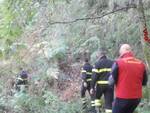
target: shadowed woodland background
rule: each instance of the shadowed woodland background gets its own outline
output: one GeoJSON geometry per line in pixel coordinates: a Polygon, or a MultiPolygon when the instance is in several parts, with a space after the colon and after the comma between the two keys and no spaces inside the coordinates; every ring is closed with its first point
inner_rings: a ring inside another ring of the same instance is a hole
{"type": "MultiPolygon", "coordinates": [[[[150,45],[141,39],[141,24],[139,14],[140,13],[137,9],[139,5],[139,0],[0,0],[0,113],[80,113],[80,86],[81,82],[80,77],[80,70],[83,63],[83,58],[87,57],[91,58],[91,62],[93,65],[97,58],[96,54],[101,47],[105,47],[107,51],[109,58],[114,59],[118,58],[118,52],[119,46],[123,43],[128,43],[132,46],[136,56],[144,61],[147,65],[148,68],[150,64],[150,45]],[[16,93],[13,86],[20,67],[22,67],[28,71],[30,80],[29,88],[27,93],[16,93]],[[109,15],[103,16],[108,13],[109,15]]],[[[150,88],[148,85],[144,90],[144,97],[141,104],[137,109],[137,113],[148,113],[150,109],[150,88]]],[[[150,32],[150,0],[143,0],[145,14],[148,30],[150,32]]]]}

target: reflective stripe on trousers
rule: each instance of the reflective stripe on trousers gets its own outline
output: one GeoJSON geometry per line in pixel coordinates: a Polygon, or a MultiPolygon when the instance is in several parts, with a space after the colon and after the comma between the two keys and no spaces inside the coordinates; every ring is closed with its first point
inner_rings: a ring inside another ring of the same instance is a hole
{"type": "Polygon", "coordinates": [[[100,99],[96,99],[95,102],[95,106],[101,106],[101,100],[100,99]]]}
{"type": "Polygon", "coordinates": [[[86,98],[82,98],[82,108],[83,110],[87,108],[87,105],[86,98]]]}
{"type": "Polygon", "coordinates": [[[112,109],[105,109],[105,113],[112,113],[112,109]]]}
{"type": "Polygon", "coordinates": [[[91,101],[91,106],[94,107],[95,105],[95,101],[91,101]]]}
{"type": "Polygon", "coordinates": [[[88,82],[93,80],[91,78],[86,80],[88,82]]]}

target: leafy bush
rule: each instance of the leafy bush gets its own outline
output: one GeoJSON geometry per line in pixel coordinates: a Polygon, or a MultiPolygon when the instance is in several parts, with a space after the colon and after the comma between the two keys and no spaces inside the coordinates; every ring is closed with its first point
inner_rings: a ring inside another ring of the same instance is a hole
{"type": "Polygon", "coordinates": [[[51,92],[46,91],[43,96],[39,97],[40,96],[32,96],[28,94],[20,92],[15,94],[13,98],[9,98],[9,100],[6,100],[8,101],[6,105],[5,103],[6,101],[3,97],[2,99],[1,97],[0,106],[4,106],[6,108],[12,109],[10,110],[14,113],[22,113],[26,112],[31,113],[55,113],[53,112],[60,113],[76,113],[80,111],[80,105],[79,101],[73,101],[69,103],[64,102],[60,101],[58,97],[51,92]]]}

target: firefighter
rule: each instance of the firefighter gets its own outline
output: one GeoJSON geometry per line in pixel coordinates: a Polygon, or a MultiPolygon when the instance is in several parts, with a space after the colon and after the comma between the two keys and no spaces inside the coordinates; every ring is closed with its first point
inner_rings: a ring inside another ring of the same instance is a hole
{"type": "Polygon", "coordinates": [[[111,86],[112,85],[115,84],[116,88],[115,91],[116,97],[114,103],[113,109],[113,113],[133,113],[135,109],[139,103],[141,98],[142,98],[142,85],[145,86],[147,82],[147,76],[145,66],[143,62],[136,58],[135,58],[131,49],[130,45],[126,44],[123,44],[120,49],[120,58],[116,60],[114,64],[113,65],[111,75],[109,78],[109,82],[111,86]]]}
{"type": "Polygon", "coordinates": [[[113,95],[114,95],[113,92],[113,87],[110,87],[108,83],[108,79],[111,71],[111,66],[112,68],[113,61],[109,59],[106,57],[106,53],[104,49],[104,48],[99,51],[99,59],[95,64],[95,66],[92,71],[93,71],[93,73],[91,87],[90,93],[93,94],[94,92],[96,93],[95,96],[96,96],[95,99],[95,105],[97,113],[101,113],[101,109],[102,105],[101,100],[102,95],[104,95],[105,105],[104,104],[105,109],[105,113],[112,113],[112,109],[113,95]]]}
{"type": "Polygon", "coordinates": [[[21,86],[25,86],[25,88],[27,88],[28,82],[28,75],[27,71],[23,70],[23,68],[20,68],[20,72],[21,71],[17,77],[16,80],[16,90],[19,91],[21,90],[21,86]]]}
{"type": "Polygon", "coordinates": [[[90,84],[92,79],[91,78],[92,74],[92,70],[93,66],[89,63],[89,59],[87,58],[85,58],[85,62],[82,68],[81,73],[82,82],[81,91],[82,106],[82,108],[83,112],[87,112],[87,106],[86,95],[86,91],[88,91],[90,95],[91,99],[91,112],[94,113],[95,113],[95,106],[94,99],[95,101],[94,94],[90,94],[90,87],[91,85],[90,84]]]}

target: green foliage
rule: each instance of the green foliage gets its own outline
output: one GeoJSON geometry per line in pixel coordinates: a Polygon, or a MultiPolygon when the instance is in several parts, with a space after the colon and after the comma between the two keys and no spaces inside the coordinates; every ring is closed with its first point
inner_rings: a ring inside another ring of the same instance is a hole
{"type": "Polygon", "coordinates": [[[0,50],[0,59],[3,58],[3,50],[0,50]]]}
{"type": "Polygon", "coordinates": [[[14,3],[9,0],[5,0],[3,4],[1,4],[0,13],[1,11],[0,15],[1,13],[0,18],[1,16],[0,32],[0,37],[5,38],[12,38],[16,37],[22,33],[21,27],[16,24],[15,22],[16,20],[15,21],[16,17],[16,13],[14,12],[12,6],[13,4],[14,3]]]}
{"type": "Polygon", "coordinates": [[[15,40],[20,37],[27,26],[33,24],[34,21],[33,17],[34,17],[36,13],[36,9],[37,9],[39,5],[38,1],[30,0],[4,0],[0,5],[0,39],[4,40],[5,44],[4,42],[4,49],[6,45],[6,49],[4,57],[8,55],[5,55],[9,53],[9,51],[8,49],[15,40]]]}
{"type": "Polygon", "coordinates": [[[100,48],[100,39],[97,37],[93,37],[89,38],[87,41],[86,39],[84,43],[80,45],[82,48],[87,48],[85,49],[89,50],[90,53],[91,51],[91,53],[96,50],[100,48]]]}
{"type": "Polygon", "coordinates": [[[67,46],[63,40],[58,39],[56,40],[51,41],[51,44],[49,45],[51,45],[49,49],[50,50],[46,52],[48,53],[45,54],[47,54],[49,59],[53,58],[58,59],[64,58],[65,56],[66,51],[67,47],[67,46]]]}
{"type": "Polygon", "coordinates": [[[31,113],[51,113],[55,112],[60,113],[75,113],[80,111],[80,106],[79,102],[74,101],[69,103],[61,102],[58,97],[51,92],[47,91],[46,91],[42,97],[36,96],[32,96],[25,93],[16,93],[13,98],[9,98],[9,100],[7,100],[7,104],[4,103],[6,102],[5,98],[1,98],[0,105],[1,106],[10,107],[12,112],[18,113],[22,113],[26,112],[31,113]]]}
{"type": "MultiPolygon", "coordinates": [[[[75,113],[80,112],[81,106],[81,102],[78,100],[74,100],[70,102],[64,102],[59,99],[58,95],[48,90],[52,87],[47,85],[47,81],[54,82],[53,79],[57,79],[58,81],[62,82],[61,78],[65,76],[67,78],[66,73],[73,74],[72,70],[68,70],[72,68],[72,66],[75,62],[77,57],[82,59],[82,55],[86,52],[90,53],[92,64],[97,60],[97,53],[101,47],[105,47],[108,51],[108,55],[111,59],[118,57],[118,49],[121,43],[128,43],[133,46],[134,51],[139,58],[143,59],[143,52],[140,41],[140,35],[139,33],[137,13],[135,9],[132,9],[120,12],[117,12],[100,19],[87,20],[83,20],[68,24],[62,24],[52,25],[49,23],[56,21],[68,21],[80,18],[100,16],[110,11],[114,8],[114,3],[116,3],[118,7],[123,7],[127,5],[128,0],[87,0],[89,1],[81,0],[4,0],[0,5],[0,58],[4,61],[0,62],[0,66],[2,65],[0,72],[0,77],[2,77],[0,81],[0,108],[6,107],[6,108],[15,113],[75,113]],[[14,78],[17,71],[20,66],[26,67],[32,71],[30,73],[32,77],[30,86],[34,85],[34,82],[39,80],[44,82],[44,85],[41,89],[42,95],[31,95],[27,93],[17,93],[11,96],[5,93],[8,89],[4,88],[3,91],[4,84],[7,80],[6,76],[14,78]],[[67,68],[65,74],[64,70],[60,70],[63,68],[67,68]]],[[[146,113],[149,109],[148,103],[142,107],[138,107],[137,111],[140,113],[146,113]]],[[[145,103],[149,98],[149,88],[144,90],[144,100],[141,101],[145,103]]],[[[144,52],[146,52],[148,59],[149,52],[149,48],[150,47],[146,46],[144,52]]],[[[148,20],[149,14],[149,8],[146,8],[146,15],[148,20]]],[[[149,0],[145,0],[146,5],[149,0]]],[[[52,90],[56,90],[57,93],[58,88],[52,90]]],[[[150,24],[150,22],[148,22],[148,27],[150,24]]],[[[76,81],[79,78],[75,78],[76,81]]]]}
{"type": "Polygon", "coordinates": [[[148,113],[150,109],[150,90],[149,86],[148,86],[144,88],[143,91],[143,100],[142,98],[141,104],[137,109],[138,112],[141,113],[148,113]]]}

